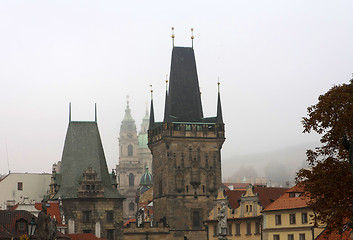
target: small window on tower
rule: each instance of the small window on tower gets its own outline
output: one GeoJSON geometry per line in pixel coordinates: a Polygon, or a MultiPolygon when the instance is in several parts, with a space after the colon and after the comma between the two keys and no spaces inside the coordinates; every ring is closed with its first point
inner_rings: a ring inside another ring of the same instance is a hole
{"type": "Polygon", "coordinates": [[[133,156],[133,147],[130,143],[128,146],[128,156],[133,156]]]}
{"type": "Polygon", "coordinates": [[[134,186],[134,175],[135,174],[131,173],[129,175],[129,186],[134,186]]]}

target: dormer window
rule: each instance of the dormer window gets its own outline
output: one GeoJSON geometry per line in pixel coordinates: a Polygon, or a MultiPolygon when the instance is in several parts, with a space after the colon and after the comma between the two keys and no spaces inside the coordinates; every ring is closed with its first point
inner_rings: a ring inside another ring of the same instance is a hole
{"type": "Polygon", "coordinates": [[[16,221],[16,230],[19,232],[27,232],[27,221],[24,219],[20,219],[16,221]]]}

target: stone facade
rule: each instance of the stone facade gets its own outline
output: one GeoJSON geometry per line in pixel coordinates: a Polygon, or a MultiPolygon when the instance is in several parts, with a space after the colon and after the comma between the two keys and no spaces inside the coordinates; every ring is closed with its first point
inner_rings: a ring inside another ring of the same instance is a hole
{"type": "Polygon", "coordinates": [[[122,211],[121,202],[114,199],[109,199],[99,198],[95,199],[89,198],[83,199],[71,199],[63,200],[63,209],[65,213],[65,217],[69,226],[69,230],[68,233],[92,233],[96,236],[108,239],[121,239],[123,230],[122,220],[122,211]]]}
{"type": "MultiPolygon", "coordinates": [[[[206,218],[208,213],[213,206],[213,200],[217,195],[217,191],[221,184],[221,159],[220,152],[224,139],[224,132],[223,125],[195,124],[163,124],[160,129],[154,129],[150,136],[150,146],[153,156],[154,190],[153,194],[154,202],[154,220],[157,221],[165,217],[169,225],[176,229],[199,230],[204,229],[203,222],[206,218]],[[192,130],[186,131],[187,127],[192,130]]],[[[205,232],[201,231],[196,231],[191,235],[200,234],[204,237],[205,232]]]]}

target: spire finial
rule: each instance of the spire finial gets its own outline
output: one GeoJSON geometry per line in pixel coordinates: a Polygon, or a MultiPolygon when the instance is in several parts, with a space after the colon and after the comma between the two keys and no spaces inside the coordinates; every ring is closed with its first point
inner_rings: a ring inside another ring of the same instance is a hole
{"type": "Polygon", "coordinates": [[[151,101],[153,98],[153,93],[152,84],[150,84],[151,91],[150,89],[151,95],[151,101]]]}
{"type": "Polygon", "coordinates": [[[71,102],[69,102],[69,122],[71,122],[71,102]]]}
{"type": "Polygon", "coordinates": [[[192,46],[193,49],[193,42],[194,38],[193,31],[195,29],[191,28],[191,34],[192,46]]]}
{"type": "Polygon", "coordinates": [[[97,104],[95,102],[95,122],[97,122],[97,104]]]}
{"type": "Polygon", "coordinates": [[[166,74],[166,81],[165,79],[166,85],[166,90],[167,92],[168,84],[168,74],[166,74]]]}
{"type": "Polygon", "coordinates": [[[219,76],[218,78],[218,83],[217,81],[218,87],[218,91],[220,94],[220,85],[219,76]]]}
{"type": "Polygon", "coordinates": [[[172,39],[173,46],[174,48],[174,37],[175,39],[174,31],[174,27],[170,28],[172,29],[172,37],[171,35],[172,39]]]}
{"type": "Polygon", "coordinates": [[[129,107],[129,95],[126,96],[127,102],[127,107],[129,107]]]}

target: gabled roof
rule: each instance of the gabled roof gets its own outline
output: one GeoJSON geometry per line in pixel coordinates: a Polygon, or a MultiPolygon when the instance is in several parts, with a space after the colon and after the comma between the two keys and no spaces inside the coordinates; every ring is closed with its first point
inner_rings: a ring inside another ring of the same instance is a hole
{"type": "Polygon", "coordinates": [[[303,188],[297,185],[288,190],[280,197],[275,201],[266,207],[263,211],[264,212],[268,211],[281,210],[291,209],[304,208],[308,207],[306,201],[307,203],[307,199],[300,194],[300,195],[295,196],[295,193],[302,193],[304,192],[303,188]],[[294,193],[294,196],[290,196],[290,193],[294,193]]]}
{"type": "Polygon", "coordinates": [[[62,178],[60,187],[58,192],[54,197],[54,199],[58,199],[59,195],[63,199],[77,198],[77,192],[79,185],[79,181],[82,180],[83,172],[90,167],[97,172],[97,178],[102,181],[102,184],[104,188],[104,198],[123,198],[123,196],[119,193],[117,189],[113,188],[108,170],[103,148],[97,124],[97,122],[70,122],[68,128],[63,151],[61,168],[60,173],[62,178]]]}
{"type": "Polygon", "coordinates": [[[166,105],[165,114],[170,114],[164,117],[165,121],[180,122],[199,122],[203,118],[203,114],[201,100],[200,92],[197,73],[195,57],[193,48],[185,47],[174,47],[172,53],[170,76],[169,89],[168,95],[166,95],[166,105]]]}
{"type": "MultiPolygon", "coordinates": [[[[268,206],[270,204],[281,196],[287,189],[283,188],[267,187],[254,187],[254,193],[257,193],[259,198],[260,204],[264,207],[268,206]]],[[[246,190],[229,190],[225,193],[228,198],[229,203],[233,209],[235,209],[239,207],[239,202],[242,195],[246,193],[246,190]]]]}

